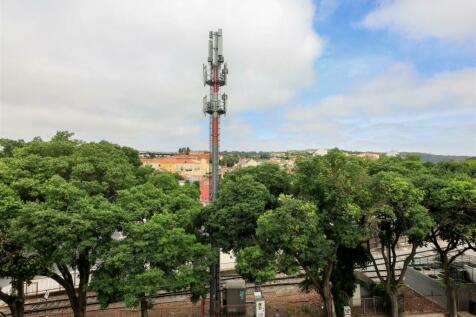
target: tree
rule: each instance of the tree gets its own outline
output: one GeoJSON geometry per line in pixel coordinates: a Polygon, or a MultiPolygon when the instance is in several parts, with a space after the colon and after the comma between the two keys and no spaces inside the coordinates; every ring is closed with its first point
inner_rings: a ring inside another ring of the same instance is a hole
{"type": "Polygon", "coordinates": [[[194,235],[186,233],[177,220],[177,216],[170,213],[156,213],[146,223],[138,222],[126,224],[124,231],[125,239],[114,242],[109,252],[105,255],[99,268],[92,277],[91,288],[96,291],[102,307],[107,307],[111,302],[122,300],[129,306],[135,306],[140,305],[142,317],[147,317],[151,298],[156,295],[162,290],[173,291],[190,288],[194,300],[207,293],[206,285],[208,281],[208,270],[210,255],[210,248],[206,245],[199,243],[194,235]]]}
{"type": "Polygon", "coordinates": [[[0,183],[0,278],[6,278],[10,279],[11,290],[10,295],[0,290],[0,299],[8,305],[13,317],[20,317],[24,315],[24,305],[25,301],[24,284],[30,282],[33,277],[40,272],[42,264],[34,254],[28,254],[21,243],[13,238],[10,223],[16,218],[18,211],[22,205],[21,201],[14,191],[5,185],[0,183]]]}
{"type": "Polygon", "coordinates": [[[179,187],[177,178],[172,174],[151,171],[141,178],[142,183],[118,192],[116,202],[128,215],[128,221],[121,231],[124,239],[112,242],[110,249],[103,257],[97,271],[95,271],[90,287],[96,292],[103,308],[115,301],[123,301],[129,306],[140,306],[143,317],[147,316],[152,297],[162,290],[174,291],[188,287],[192,290],[192,300],[205,294],[208,280],[208,268],[210,257],[209,247],[198,242],[197,221],[202,208],[198,201],[197,187],[191,183],[179,187]]]}
{"type": "Polygon", "coordinates": [[[220,163],[221,166],[232,167],[239,161],[240,157],[236,154],[224,154],[222,158],[219,163],[220,163]]]}
{"type": "MultiPolygon", "coordinates": [[[[239,257],[239,267],[248,271],[248,275],[257,278],[263,281],[271,278],[274,271],[292,275],[303,270],[306,283],[310,284],[324,299],[328,317],[335,313],[329,283],[332,271],[329,267],[329,258],[333,256],[335,246],[333,242],[328,240],[323,229],[322,220],[316,212],[316,206],[309,202],[282,195],[280,201],[280,206],[274,210],[269,210],[258,219],[257,236],[260,249],[249,247],[241,251],[239,257]]],[[[330,262],[331,267],[335,262],[330,262]]]]}
{"type": "Polygon", "coordinates": [[[373,176],[372,189],[373,205],[367,216],[368,223],[371,236],[378,237],[381,247],[381,255],[384,261],[385,268],[383,270],[377,265],[374,254],[370,253],[372,263],[379,279],[385,289],[390,305],[392,317],[397,317],[399,313],[397,295],[409,264],[415,254],[417,247],[421,246],[433,226],[433,222],[427,210],[421,205],[423,198],[423,192],[415,187],[409,180],[394,172],[386,172],[382,171],[373,176]],[[407,238],[412,247],[410,254],[406,255],[402,261],[397,258],[396,248],[399,241],[403,236],[407,238]],[[396,274],[399,269],[401,274],[396,274]]]}
{"type": "Polygon", "coordinates": [[[93,267],[96,263],[109,248],[112,241],[112,235],[122,227],[125,221],[125,216],[119,208],[102,197],[94,196],[89,196],[83,191],[73,188],[58,176],[46,184],[47,197],[45,203],[29,203],[21,211],[19,218],[14,226],[17,237],[30,247],[31,252],[39,254],[50,264],[48,269],[41,274],[53,279],[65,289],[75,316],[80,317],[84,316],[86,308],[86,294],[93,267]],[[71,270],[78,272],[79,286],[75,285],[71,270]]]}
{"type": "Polygon", "coordinates": [[[255,181],[264,185],[271,195],[271,199],[265,208],[274,208],[277,204],[278,197],[282,194],[289,194],[291,191],[291,185],[292,177],[276,164],[271,164],[265,163],[254,167],[250,167],[242,168],[226,174],[226,180],[232,181],[241,176],[248,175],[252,177],[255,181]]]}
{"type": "Polygon", "coordinates": [[[369,167],[369,174],[373,175],[377,174],[382,171],[389,172],[394,172],[399,174],[405,177],[411,178],[426,172],[427,168],[423,162],[419,158],[415,156],[406,156],[404,157],[400,156],[390,157],[382,156],[377,160],[372,162],[369,167]]]}
{"type": "Polygon", "coordinates": [[[432,170],[435,175],[440,175],[442,174],[461,177],[462,175],[466,175],[472,178],[476,178],[476,159],[472,158],[465,161],[447,161],[441,162],[433,166],[432,170]]]}
{"type": "Polygon", "coordinates": [[[179,188],[178,179],[179,179],[177,174],[165,173],[152,173],[148,175],[147,180],[149,182],[158,188],[161,188],[164,192],[168,192],[177,191],[179,188]]]}
{"type": "Polygon", "coordinates": [[[331,276],[332,290],[332,294],[336,311],[336,315],[342,317],[344,316],[344,306],[349,305],[349,299],[353,296],[356,286],[357,280],[354,273],[355,269],[365,269],[370,262],[369,250],[359,245],[351,248],[341,246],[338,248],[336,256],[337,260],[331,276]]]}
{"type": "Polygon", "coordinates": [[[245,280],[253,282],[259,285],[273,279],[279,270],[272,255],[267,253],[261,248],[259,244],[256,244],[240,249],[236,257],[236,270],[245,280]]]}
{"type": "MultiPolygon", "coordinates": [[[[344,306],[349,305],[349,299],[352,297],[356,287],[357,279],[354,273],[354,271],[359,268],[364,270],[370,262],[369,251],[361,245],[349,248],[341,245],[337,250],[335,264],[330,279],[332,287],[332,298],[334,302],[336,316],[344,317],[344,306]]],[[[305,291],[309,291],[315,288],[309,279],[304,279],[299,286],[305,291]]]]}
{"type": "Polygon", "coordinates": [[[256,244],[256,229],[258,217],[267,210],[275,207],[280,194],[289,192],[290,188],[290,176],[276,165],[264,164],[259,166],[240,169],[227,173],[221,186],[219,196],[206,210],[207,218],[207,229],[213,240],[219,242],[219,246],[226,252],[231,251],[238,255],[239,249],[256,244]]]}
{"type": "MultiPolygon", "coordinates": [[[[476,183],[474,179],[457,177],[450,174],[441,174],[443,166],[436,166],[434,175],[423,177],[419,182],[425,191],[424,205],[429,211],[434,221],[435,225],[432,229],[429,235],[429,240],[434,246],[440,258],[444,274],[444,281],[446,288],[448,312],[451,317],[457,317],[456,283],[451,276],[450,267],[456,258],[468,250],[476,248],[476,202],[476,183]]],[[[450,167],[455,167],[453,163],[450,167]]],[[[444,165],[448,166],[445,162],[444,165]]]]}
{"type": "MultiPolygon", "coordinates": [[[[194,280],[185,279],[192,287],[194,293],[202,294],[205,286],[198,282],[206,276],[199,264],[206,252],[201,252],[205,247],[194,242],[196,230],[194,226],[201,207],[197,201],[197,187],[191,183],[181,187],[175,175],[158,173],[147,167],[141,167],[137,151],[106,142],[88,143],[71,139],[72,133],[59,131],[49,142],[38,138],[16,147],[9,155],[0,159],[0,195],[4,198],[0,204],[0,219],[10,219],[0,224],[0,250],[2,257],[0,264],[0,275],[9,277],[16,281],[21,279],[21,286],[37,273],[52,278],[64,288],[76,317],[84,317],[86,309],[86,295],[93,268],[105,260],[118,243],[112,238],[120,232],[127,232],[131,236],[125,243],[140,244],[139,234],[146,234],[155,239],[152,230],[162,226],[169,236],[177,238],[172,243],[182,241],[184,249],[197,258],[180,262],[182,266],[175,269],[183,275],[191,273],[184,269],[193,262],[194,280]],[[165,214],[146,225],[136,228],[144,220],[153,219],[158,212],[165,214]],[[41,264],[38,271],[32,271],[33,259],[41,264]],[[78,274],[79,285],[74,283],[74,274],[78,274]]],[[[15,298],[21,301],[23,295],[19,293],[15,298]]],[[[149,293],[144,283],[144,295],[149,293]]],[[[0,295],[10,303],[10,298],[0,295]]],[[[169,260],[170,264],[177,263],[169,260]]]]}
{"type": "Polygon", "coordinates": [[[52,278],[66,290],[75,317],[84,317],[86,306],[86,293],[92,268],[107,250],[112,242],[112,234],[122,228],[126,221],[126,216],[123,211],[115,202],[118,191],[133,186],[136,181],[135,173],[137,168],[122,148],[104,141],[97,143],[86,143],[70,139],[71,133],[60,132],[50,141],[43,141],[37,138],[14,151],[13,156],[5,159],[0,167],[0,182],[13,189],[23,203],[16,218],[11,223],[11,230],[14,240],[22,244],[29,253],[37,255],[46,266],[41,274],[52,278]],[[78,272],[79,286],[74,285],[72,271],[78,272]]]}
{"type": "Polygon", "coordinates": [[[316,207],[315,211],[321,220],[321,224],[328,240],[333,246],[332,251],[327,256],[323,274],[326,278],[322,279],[322,296],[326,305],[328,315],[336,313],[333,301],[333,293],[338,293],[344,290],[332,289],[338,283],[331,283],[331,278],[336,276],[333,271],[339,261],[338,254],[339,248],[356,248],[364,235],[362,223],[363,219],[363,212],[369,205],[368,181],[367,168],[365,161],[355,157],[350,157],[338,150],[331,150],[325,156],[299,160],[296,165],[296,178],[294,182],[294,190],[298,198],[313,202],[316,207]]]}
{"type": "MultiPolygon", "coordinates": [[[[258,248],[249,246],[238,253],[238,271],[248,277],[263,280],[275,271],[291,273],[302,269],[305,273],[304,287],[315,289],[323,298],[328,316],[333,316],[336,312],[334,305],[331,279],[337,260],[337,249],[357,247],[364,233],[360,223],[363,217],[362,208],[368,204],[366,166],[362,160],[345,156],[341,151],[333,150],[326,157],[300,160],[296,165],[296,173],[294,181],[294,192],[301,200],[283,196],[273,204],[269,205],[270,209],[279,206],[276,210],[269,210],[259,218],[256,233],[258,248]],[[270,240],[272,230],[276,236],[295,237],[297,241],[281,240],[270,240]],[[316,246],[313,241],[308,241],[308,236],[315,236],[320,244],[316,246]],[[305,242],[302,246],[293,245],[301,240],[305,242]],[[277,255],[273,263],[266,258],[273,258],[277,255]],[[263,222],[265,215],[269,221],[263,222]],[[313,256],[307,255],[313,252],[313,256]]],[[[288,190],[285,183],[265,182],[273,192],[288,190]]],[[[272,169],[267,166],[259,179],[266,180],[272,169]]],[[[354,265],[352,261],[351,270],[352,275],[354,265]]]]}
{"type": "Polygon", "coordinates": [[[255,243],[255,239],[256,223],[260,215],[265,212],[265,208],[269,203],[271,196],[265,186],[255,180],[252,176],[248,175],[238,176],[234,175],[225,180],[221,186],[220,195],[207,210],[208,218],[207,223],[208,231],[219,246],[226,252],[234,251],[236,255],[240,249],[255,243]]]}
{"type": "Polygon", "coordinates": [[[0,138],[0,157],[9,157],[13,156],[13,152],[15,148],[19,148],[23,146],[25,144],[24,140],[14,140],[2,138],[0,138]]]}
{"type": "Polygon", "coordinates": [[[259,158],[262,159],[270,159],[271,156],[269,152],[265,152],[261,151],[259,153],[259,158]]]}
{"type": "Polygon", "coordinates": [[[24,309],[24,300],[23,285],[28,282],[37,274],[44,271],[46,265],[38,255],[29,251],[26,243],[17,237],[17,231],[14,225],[26,203],[39,200],[41,183],[56,173],[64,173],[67,162],[58,156],[62,153],[70,153],[71,146],[67,145],[59,138],[48,147],[44,147],[44,142],[38,137],[27,143],[23,141],[2,140],[3,150],[0,160],[0,194],[1,198],[0,211],[0,277],[5,277],[11,279],[12,289],[12,294],[0,293],[0,297],[8,304],[13,316],[22,316],[24,309]],[[55,157],[46,159],[41,154],[47,152],[55,157]]]}
{"type": "MultiPolygon", "coordinates": [[[[289,176],[277,166],[266,165],[236,170],[226,174],[220,190],[219,196],[205,211],[207,231],[215,243],[226,252],[232,251],[236,256],[244,248],[256,245],[256,227],[259,216],[263,214],[267,208],[272,208],[276,205],[277,197],[280,193],[282,188],[289,189],[290,185],[289,176]]],[[[255,287],[259,289],[260,280],[252,278],[247,280],[251,282],[255,282],[255,287]]],[[[247,275],[238,268],[238,273],[243,273],[243,276],[250,278],[253,275],[247,275]]]]}
{"type": "Polygon", "coordinates": [[[189,147],[181,147],[180,149],[179,147],[178,153],[181,154],[189,155],[191,151],[189,147]]]}

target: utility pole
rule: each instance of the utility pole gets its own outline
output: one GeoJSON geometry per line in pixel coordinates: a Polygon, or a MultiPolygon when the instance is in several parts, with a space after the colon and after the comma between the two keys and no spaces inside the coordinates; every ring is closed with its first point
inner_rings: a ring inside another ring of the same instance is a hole
{"type": "MultiPolygon", "coordinates": [[[[209,31],[208,52],[208,67],[203,64],[203,83],[210,86],[210,101],[206,95],[203,99],[203,113],[210,116],[210,168],[211,172],[210,187],[210,203],[218,197],[219,179],[219,140],[220,116],[226,113],[227,99],[227,95],[220,93],[220,87],[226,85],[228,71],[226,63],[224,63],[223,50],[222,30],[219,28],[217,32],[209,31]]],[[[210,317],[220,316],[221,302],[220,275],[220,250],[215,245],[218,259],[218,262],[210,268],[211,273],[210,286],[210,317]]]]}

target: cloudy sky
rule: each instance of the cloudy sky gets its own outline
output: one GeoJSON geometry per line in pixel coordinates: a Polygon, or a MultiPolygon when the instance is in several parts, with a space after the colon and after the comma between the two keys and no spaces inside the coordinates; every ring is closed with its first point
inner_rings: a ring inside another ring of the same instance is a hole
{"type": "Polygon", "coordinates": [[[338,147],[350,150],[403,151],[476,155],[476,2],[472,0],[129,0],[0,0],[0,137],[30,139],[35,136],[49,138],[58,130],[69,130],[85,141],[104,139],[143,150],[174,150],[182,146],[205,150],[208,145],[208,120],[203,116],[201,100],[208,90],[202,85],[202,63],[206,62],[208,30],[222,27],[224,35],[224,54],[230,70],[226,91],[229,95],[228,115],[222,121],[222,150],[273,150],[338,147]]]}

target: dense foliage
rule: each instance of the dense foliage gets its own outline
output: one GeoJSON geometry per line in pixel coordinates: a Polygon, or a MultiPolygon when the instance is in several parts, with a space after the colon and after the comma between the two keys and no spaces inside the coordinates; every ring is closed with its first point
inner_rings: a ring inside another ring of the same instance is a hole
{"type": "MultiPolygon", "coordinates": [[[[186,183],[180,187],[177,175],[156,172],[150,167],[142,166],[136,150],[105,142],[85,142],[73,139],[71,133],[59,131],[49,142],[36,138],[29,142],[0,139],[0,278],[10,279],[12,293],[0,292],[0,299],[8,304],[14,317],[22,317],[24,301],[23,286],[37,275],[49,276],[64,288],[76,317],[84,317],[88,289],[95,291],[103,308],[115,301],[123,301],[129,306],[141,306],[142,316],[146,316],[153,299],[160,291],[184,291],[196,300],[207,293],[209,266],[217,259],[212,250],[218,247],[237,256],[236,270],[245,279],[259,285],[271,280],[279,273],[303,276],[302,288],[317,292],[323,299],[328,316],[341,315],[343,307],[355,288],[354,269],[372,264],[390,304],[393,317],[398,315],[397,297],[405,273],[418,247],[431,242],[443,265],[451,317],[457,314],[455,296],[457,284],[450,275],[450,266],[458,256],[476,246],[476,165],[474,160],[425,163],[415,157],[384,157],[371,162],[333,149],[324,156],[299,158],[292,174],[273,164],[237,169],[225,175],[220,186],[219,198],[205,208],[198,202],[199,192],[196,184],[186,183]],[[397,255],[396,247],[403,238],[411,244],[411,251],[403,257],[397,255]],[[380,248],[370,253],[370,239],[378,240],[380,248]]],[[[233,166],[240,153],[226,153],[223,158],[223,165],[233,166]]],[[[269,153],[257,152],[246,155],[263,158],[269,153]]],[[[190,150],[182,148],[182,154],[190,150]]]]}
{"type": "Polygon", "coordinates": [[[237,255],[237,271],[246,279],[260,284],[273,278],[279,272],[290,274],[304,274],[303,287],[308,290],[316,290],[323,298],[328,315],[342,314],[342,307],[352,295],[355,285],[354,270],[372,263],[388,299],[393,317],[398,314],[397,294],[403,282],[403,276],[418,247],[428,242],[444,240],[447,247],[436,251],[455,251],[449,261],[475,245],[475,201],[474,162],[470,160],[462,162],[424,163],[416,157],[382,157],[374,162],[350,156],[335,149],[324,156],[297,160],[294,175],[280,176],[279,167],[262,167],[242,169],[228,174],[223,187],[225,194],[216,201],[209,211],[212,222],[225,225],[209,227],[216,236],[227,235],[224,250],[233,250],[237,255]],[[411,245],[411,251],[403,258],[397,256],[396,248],[400,239],[406,239],[411,245]],[[369,252],[370,238],[379,240],[380,249],[379,253],[369,252]],[[257,200],[256,192],[265,190],[257,183],[264,185],[273,199],[266,201],[264,194],[257,200]],[[231,200],[228,190],[237,195],[231,200]],[[383,261],[384,265],[376,265],[377,261],[383,261]],[[281,194],[294,194],[289,197],[281,194]]]}
{"type": "MultiPolygon", "coordinates": [[[[197,188],[191,184],[180,187],[174,175],[157,173],[148,167],[141,167],[138,152],[130,148],[118,146],[105,141],[89,143],[71,139],[72,134],[60,131],[48,142],[38,138],[26,143],[14,143],[0,160],[0,218],[5,220],[0,227],[1,247],[0,276],[11,279],[13,288],[17,289],[15,298],[16,302],[23,301],[21,292],[16,285],[15,281],[27,282],[35,275],[43,275],[51,278],[64,288],[76,317],[84,316],[86,305],[86,294],[94,268],[103,273],[102,267],[118,269],[114,261],[121,256],[125,259],[134,259],[134,247],[144,244],[144,255],[141,273],[150,276],[162,270],[163,279],[151,289],[149,284],[136,282],[134,287],[124,289],[118,286],[112,294],[132,305],[138,304],[132,298],[142,292],[147,299],[160,289],[175,289],[193,285],[194,295],[203,295],[206,283],[207,246],[199,242],[195,229],[196,219],[201,211],[197,188]],[[168,263],[172,268],[163,266],[152,259],[162,256],[174,259],[168,263]],[[111,250],[119,251],[112,256],[111,250]],[[117,240],[122,235],[123,239],[117,240]]],[[[133,262],[120,268],[131,280],[141,277],[133,262]]],[[[93,283],[103,290],[108,291],[99,278],[93,283]]],[[[9,304],[11,298],[0,294],[9,304]]]]}

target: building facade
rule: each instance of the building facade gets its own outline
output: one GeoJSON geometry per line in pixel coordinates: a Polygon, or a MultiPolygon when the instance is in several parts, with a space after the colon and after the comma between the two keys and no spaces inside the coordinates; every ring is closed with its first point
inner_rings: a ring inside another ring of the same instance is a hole
{"type": "Polygon", "coordinates": [[[199,152],[192,152],[188,155],[180,155],[152,158],[141,157],[141,160],[144,165],[148,165],[157,170],[167,172],[180,174],[184,178],[191,181],[200,181],[208,176],[210,171],[209,158],[209,152],[201,151],[199,152]]]}

